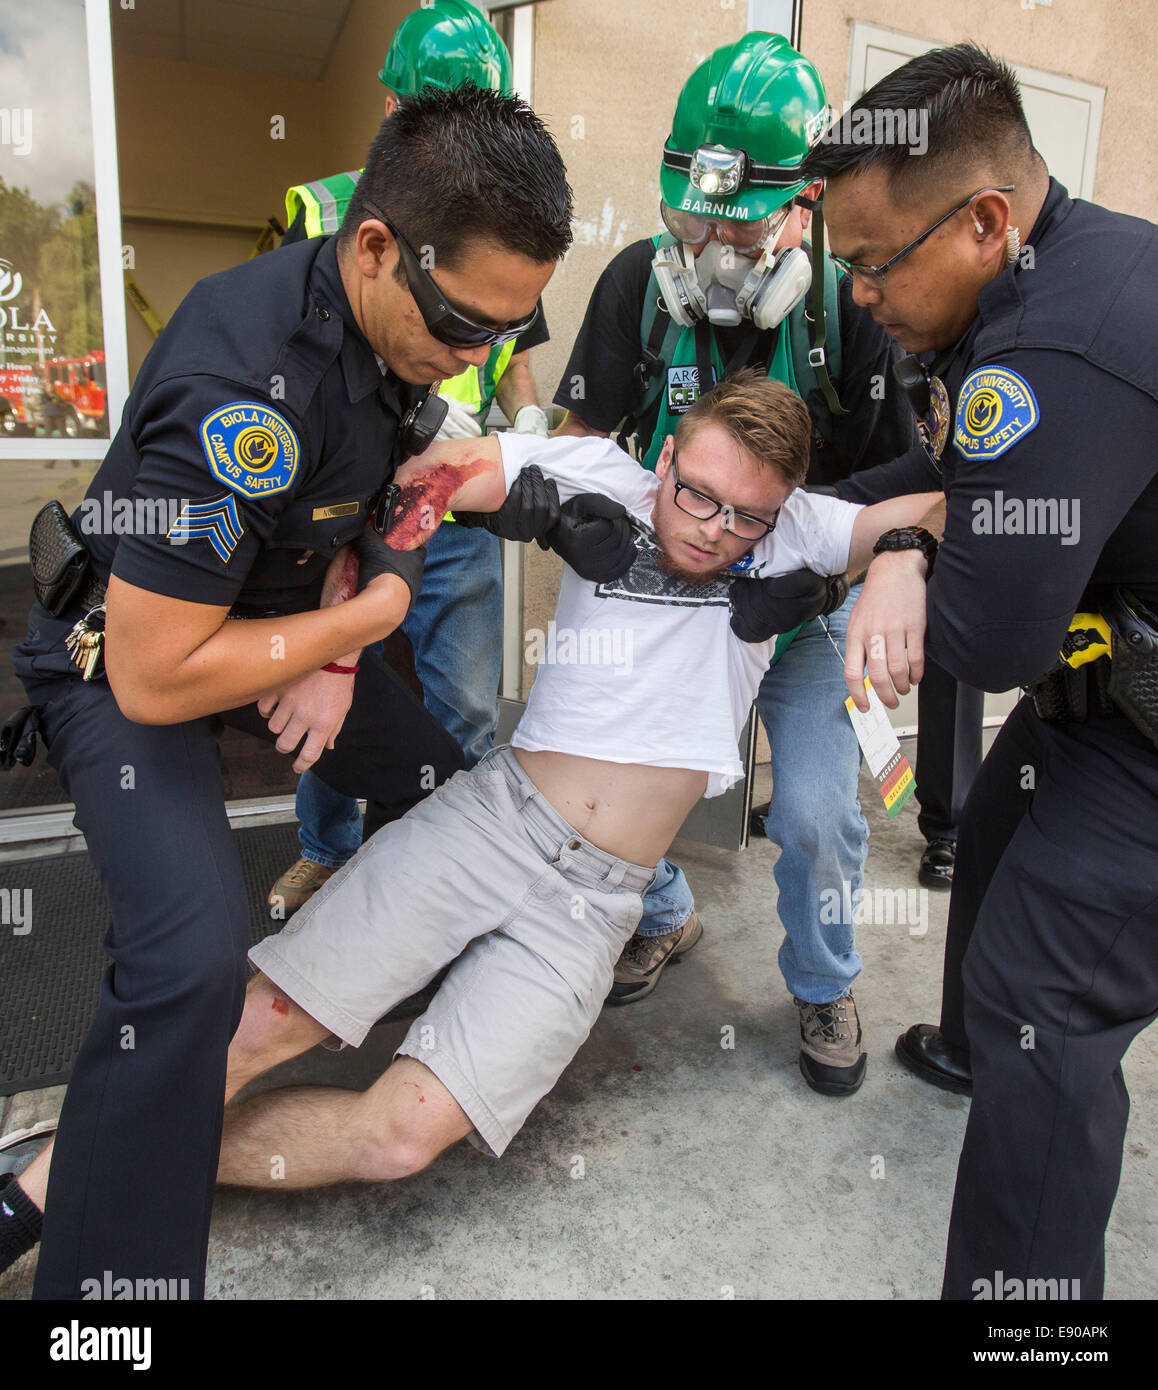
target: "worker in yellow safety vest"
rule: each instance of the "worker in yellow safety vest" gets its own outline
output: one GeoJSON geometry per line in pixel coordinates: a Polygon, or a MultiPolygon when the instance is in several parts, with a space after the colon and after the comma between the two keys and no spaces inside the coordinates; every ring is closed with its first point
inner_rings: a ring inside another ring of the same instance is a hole
{"type": "MultiPolygon", "coordinates": [[[[462,746],[468,768],[493,747],[502,649],[502,592],[500,542],[485,529],[442,525],[428,545],[422,590],[402,629],[410,641],[427,708],[462,746]]],[[[498,33],[468,0],[437,0],[410,13],[395,33],[378,79],[386,88],[384,115],[388,119],[401,101],[427,86],[447,88],[466,82],[508,94],[512,89],[510,56],[498,33]]],[[[485,363],[440,384],[439,393],[450,406],[439,438],[462,438],[482,435],[495,400],[518,433],[548,434],[548,417],[540,406],[529,362],[529,349],[549,340],[541,304],[537,319],[520,338],[494,347],[485,363]]],[[[296,803],[302,856],[276,881],[269,895],[271,912],[281,918],[297,910],[360,847],[361,819],[357,801],[337,793],[307,771],[299,781],[296,803]]],[[[287,232],[283,243],[337,233],[362,171],[353,170],[289,188],[286,197],[287,232]]]]}

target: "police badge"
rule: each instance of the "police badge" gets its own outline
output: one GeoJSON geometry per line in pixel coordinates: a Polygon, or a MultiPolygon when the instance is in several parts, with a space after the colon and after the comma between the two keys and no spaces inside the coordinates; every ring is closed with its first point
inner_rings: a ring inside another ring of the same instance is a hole
{"type": "Polygon", "coordinates": [[[952,413],[947,391],[940,377],[929,375],[930,405],[924,417],[918,420],[918,431],[923,444],[934,460],[939,460],[947,441],[952,413]]]}
{"type": "Polygon", "coordinates": [[[894,378],[918,417],[918,433],[922,444],[934,463],[938,463],[947,440],[952,414],[947,391],[942,381],[931,373],[915,354],[910,354],[896,362],[893,367],[894,378]]]}

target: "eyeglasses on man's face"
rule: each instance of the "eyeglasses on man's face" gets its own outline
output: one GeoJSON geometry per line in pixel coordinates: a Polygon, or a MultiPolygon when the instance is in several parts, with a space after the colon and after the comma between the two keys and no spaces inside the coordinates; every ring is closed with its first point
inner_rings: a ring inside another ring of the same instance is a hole
{"type": "Polygon", "coordinates": [[[674,485],[674,501],[680,510],[699,520],[708,520],[722,513],[722,526],[740,539],[751,542],[759,541],[775,529],[778,513],[770,521],[739,510],[728,504],[720,503],[715,499],[679,481],[677,462],[677,451],[673,448],[671,473],[674,485]]]}
{"type": "Polygon", "coordinates": [[[1015,185],[1004,185],[978,189],[959,202],[927,229],[883,264],[873,265],[851,262],[830,252],[828,257],[841,269],[874,288],[883,288],[889,271],[911,254],[951,218],[972,204],[975,199],[987,192],[1009,192],[1015,190],[1015,185]]]}
{"type": "Polygon", "coordinates": [[[438,341],[451,348],[472,348],[502,344],[518,337],[532,325],[538,316],[538,305],[527,318],[498,329],[478,323],[452,308],[431,275],[423,266],[406,238],[391,221],[369,201],[362,200],[366,210],[389,229],[397,244],[408,286],[430,335],[438,341]]]}

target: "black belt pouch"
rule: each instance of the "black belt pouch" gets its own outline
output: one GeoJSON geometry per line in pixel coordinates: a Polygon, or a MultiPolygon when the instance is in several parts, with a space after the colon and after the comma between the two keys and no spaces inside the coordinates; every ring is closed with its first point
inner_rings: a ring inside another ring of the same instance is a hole
{"type": "Polygon", "coordinates": [[[43,507],[33,521],[29,538],[30,562],[37,601],[54,617],[61,616],[80,592],[89,571],[91,560],[90,554],[74,533],[68,516],[59,500],[53,500],[43,507]]]}

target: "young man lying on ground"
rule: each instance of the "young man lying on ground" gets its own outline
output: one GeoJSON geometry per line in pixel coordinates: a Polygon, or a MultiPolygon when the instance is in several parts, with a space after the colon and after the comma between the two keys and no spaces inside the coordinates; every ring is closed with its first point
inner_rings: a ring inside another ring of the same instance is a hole
{"type": "MultiPolygon", "coordinates": [[[[729,586],[807,566],[823,575],[864,568],[882,531],[921,520],[937,495],[907,496],[867,508],[795,490],[808,464],[810,417],[797,395],[753,371],[722,381],[684,416],[651,475],[607,440],[502,436],[439,445],[398,472],[404,495],[388,540],[398,549],[422,544],[446,510],[496,511],[523,465],[533,463],[557,483],[562,499],[595,490],[623,504],[640,525],[636,561],[622,580],[596,586],[565,568],[555,616],[556,645],[569,639],[579,660],[542,664],[512,743],[457,774],[399,821],[386,825],[285,927],[250,952],[258,967],[229,1056],[228,1094],[332,1034],[357,1047],[377,1019],[455,962],[425,1014],[414,1022],[387,1073],[365,1093],[311,1086],[270,1091],[227,1109],[218,1181],[241,1186],[303,1188],[350,1180],[379,1181],[414,1174],[463,1136],[499,1156],[584,1042],[601,1010],[619,953],[639,920],[642,891],[697,798],[720,794],[742,775],[737,741],[775,643],[742,641],[730,627],[729,586]],[[285,1157],[284,1177],[271,1178],[269,1154],[285,1157]]],[[[24,1176],[40,1188],[42,1154],[24,1176]]]]}

